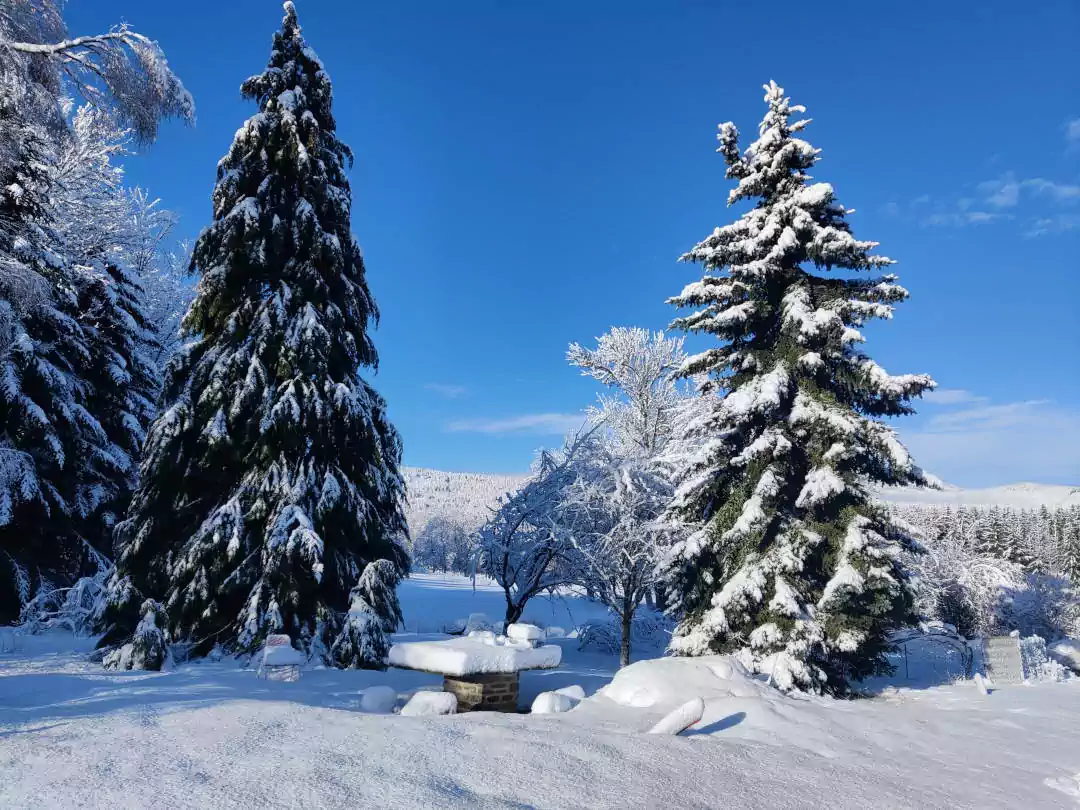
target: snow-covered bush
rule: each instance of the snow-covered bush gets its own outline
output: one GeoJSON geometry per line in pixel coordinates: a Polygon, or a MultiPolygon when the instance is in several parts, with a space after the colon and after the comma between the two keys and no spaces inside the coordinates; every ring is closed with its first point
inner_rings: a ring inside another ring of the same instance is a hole
{"type": "Polygon", "coordinates": [[[106,654],[103,661],[104,668],[114,670],[130,670],[137,669],[157,671],[166,668],[171,662],[168,631],[168,618],[162,605],[155,601],[148,599],[143,604],[140,611],[142,617],[131,640],[106,654]]]}
{"type": "Polygon", "coordinates": [[[1069,671],[1058,661],[1051,657],[1048,653],[1046,642],[1042,637],[1036,635],[1020,639],[1020,648],[1022,664],[1025,680],[1042,681],[1061,681],[1067,679],[1070,675],[1069,671]]]}
{"type": "Polygon", "coordinates": [[[1004,558],[991,556],[970,538],[959,533],[924,539],[923,553],[910,555],[906,561],[915,574],[916,608],[922,618],[949,622],[964,636],[1002,634],[1016,630],[1025,635],[1039,635],[1053,639],[1073,632],[1080,620],[1080,591],[1066,578],[1036,572],[1026,573],[1022,564],[1004,558]]]}
{"type": "Polygon", "coordinates": [[[105,606],[107,580],[111,573],[111,569],[103,569],[91,577],[82,577],[70,587],[54,588],[45,582],[35,596],[24,605],[20,615],[20,627],[25,632],[33,634],[54,629],[64,629],[79,637],[88,637],[98,632],[105,606]]]}
{"type": "Polygon", "coordinates": [[[997,610],[999,626],[1002,630],[1019,631],[1022,636],[1039,636],[1051,640],[1080,633],[1080,590],[1067,579],[1039,574],[1029,574],[1018,587],[1005,589],[1002,594],[1001,603],[997,610]]]}

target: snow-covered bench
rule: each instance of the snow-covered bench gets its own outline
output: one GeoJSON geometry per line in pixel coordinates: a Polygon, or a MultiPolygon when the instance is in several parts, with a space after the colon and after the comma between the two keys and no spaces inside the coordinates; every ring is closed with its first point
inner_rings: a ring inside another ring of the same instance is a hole
{"type": "Polygon", "coordinates": [[[292,646],[290,636],[282,635],[269,635],[266,640],[260,665],[257,675],[268,680],[295,681],[300,677],[300,666],[306,663],[306,656],[292,646]]]}
{"type": "Polygon", "coordinates": [[[443,689],[456,695],[458,711],[489,710],[512,712],[517,711],[520,671],[556,668],[561,662],[562,649],[557,645],[540,645],[541,630],[530,625],[512,625],[507,628],[507,636],[497,636],[489,631],[475,631],[464,637],[438,641],[400,643],[392,646],[389,655],[389,665],[399,668],[421,671],[444,676],[443,689]]]}

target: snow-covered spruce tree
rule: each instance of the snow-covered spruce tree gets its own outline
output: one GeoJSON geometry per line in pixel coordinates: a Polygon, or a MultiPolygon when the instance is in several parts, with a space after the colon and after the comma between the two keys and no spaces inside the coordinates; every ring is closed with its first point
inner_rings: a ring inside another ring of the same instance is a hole
{"type": "Polygon", "coordinates": [[[927,481],[889,427],[874,418],[910,413],[909,400],[935,385],[926,375],[890,376],[857,347],[864,341],[857,327],[872,318],[890,318],[894,304],[908,297],[892,275],[860,279],[849,271],[877,271],[893,263],[871,253],[877,243],[855,240],[830,184],[812,182],[808,173],[820,152],[796,136],[810,121],[789,119],[800,112],[773,82],[765,86],[767,109],[756,141],[740,155],[736,126],[723,123],[718,136],[729,179],[737,181],[728,203],[757,200],[755,206],[733,223],[719,228],[682,258],[703,264],[707,273],[670,302],[699,310],[674,322],[672,328],[713,335],[722,343],[686,360],[683,375],[709,374],[711,387],[728,394],[687,429],[706,441],[684,470],[671,509],[672,517],[698,527],[676,550],[683,618],[670,646],[675,654],[736,653],[753,668],[769,666],[779,688],[844,693],[852,680],[888,670],[889,632],[912,619],[912,598],[900,556],[914,541],[871,501],[868,483],[921,484],[927,481]]]}
{"type": "Polygon", "coordinates": [[[331,658],[336,665],[345,668],[385,669],[390,646],[389,635],[397,630],[403,621],[396,593],[402,574],[395,562],[379,559],[368,564],[350,594],[350,607],[341,630],[334,641],[330,652],[331,658]]]}
{"type": "Polygon", "coordinates": [[[103,664],[107,669],[122,670],[142,669],[151,670],[162,670],[171,659],[167,626],[168,620],[164,610],[160,604],[153,600],[148,599],[139,608],[140,619],[130,640],[122,645],[111,650],[104,657],[103,664]]]}
{"type": "Polygon", "coordinates": [[[137,483],[138,461],[146,430],[154,413],[160,385],[159,374],[153,359],[158,343],[143,304],[143,291],[122,259],[116,256],[114,261],[99,261],[85,267],[79,293],[79,319],[87,335],[90,364],[85,376],[88,385],[87,406],[97,419],[106,437],[104,447],[88,460],[92,471],[78,493],[77,512],[81,518],[82,534],[95,548],[111,557],[115,526],[126,511],[137,483]]]}
{"type": "Polygon", "coordinates": [[[76,320],[84,333],[89,357],[80,374],[82,402],[103,429],[105,442],[84,460],[88,469],[75,494],[74,511],[81,535],[100,552],[111,557],[114,526],[127,509],[135,484],[140,447],[158,399],[159,372],[154,359],[158,344],[154,325],[146,314],[145,295],[131,260],[147,236],[145,223],[134,215],[133,202],[123,183],[123,170],[113,162],[114,156],[128,154],[129,132],[118,125],[113,115],[87,104],[81,107],[74,116],[57,164],[54,183],[57,230],[74,265],[77,302],[76,320]]]}
{"type": "Polygon", "coordinates": [[[399,436],[387,419],[385,402],[357,371],[363,366],[375,368],[378,356],[366,329],[378,313],[367,285],[361,251],[350,231],[351,194],[344,167],[351,154],[335,133],[330,78],[301,35],[293,3],[286,3],[283,29],[275,35],[268,69],[243,83],[242,94],[259,102],[260,111],[244,124],[218,169],[213,222],[196,243],[191,266],[202,275],[184,327],[197,338],[172,359],[165,384],[165,408],[148,433],[139,485],[128,516],[118,529],[120,556],[112,587],[120,594],[108,612],[110,644],[129,631],[140,599],[156,596],[165,605],[173,638],[193,643],[191,655],[203,654],[218,643],[237,654],[255,649],[269,633],[288,633],[298,648],[326,656],[350,605],[350,591],[369,561],[385,560],[404,574],[408,556],[396,540],[405,534],[399,436]]]}

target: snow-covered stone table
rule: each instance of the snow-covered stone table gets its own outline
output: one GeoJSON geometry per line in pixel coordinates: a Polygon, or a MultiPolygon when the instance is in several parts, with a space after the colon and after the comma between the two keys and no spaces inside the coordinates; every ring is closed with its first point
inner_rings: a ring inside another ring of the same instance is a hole
{"type": "Polygon", "coordinates": [[[389,665],[399,668],[422,671],[443,676],[443,690],[455,694],[459,712],[482,710],[513,712],[517,710],[520,671],[555,668],[560,664],[562,649],[556,645],[537,645],[543,631],[530,625],[512,625],[507,628],[507,636],[497,636],[489,631],[474,631],[466,637],[437,641],[400,643],[392,646],[389,655],[389,665]]]}
{"type": "Polygon", "coordinates": [[[258,672],[258,676],[270,680],[281,680],[293,682],[299,679],[300,673],[300,667],[306,663],[306,656],[292,646],[290,636],[282,634],[268,636],[265,643],[261,662],[258,672]]]}

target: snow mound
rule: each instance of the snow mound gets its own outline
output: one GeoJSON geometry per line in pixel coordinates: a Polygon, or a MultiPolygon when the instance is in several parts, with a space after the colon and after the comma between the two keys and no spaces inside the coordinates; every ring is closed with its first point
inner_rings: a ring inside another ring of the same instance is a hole
{"type": "Polygon", "coordinates": [[[1080,640],[1069,638],[1065,638],[1047,646],[1047,653],[1051,659],[1075,672],[1080,673],[1080,640]]]}
{"type": "Polygon", "coordinates": [[[364,712],[373,713],[387,714],[392,712],[397,702],[397,693],[395,689],[389,686],[381,685],[369,687],[361,692],[360,707],[364,712]]]}
{"type": "Polygon", "coordinates": [[[566,695],[551,691],[539,694],[534,701],[531,707],[531,714],[551,714],[564,713],[570,711],[575,705],[575,701],[566,695]]]}
{"type": "Polygon", "coordinates": [[[510,673],[531,669],[547,669],[557,667],[561,661],[562,649],[557,645],[547,645],[534,648],[527,643],[518,644],[501,637],[497,638],[486,635],[482,638],[470,637],[445,640],[394,644],[389,653],[389,662],[391,666],[453,676],[481,674],[510,673]]]}
{"type": "Polygon", "coordinates": [[[699,697],[704,704],[702,716],[686,733],[693,734],[713,734],[786,748],[800,749],[830,759],[844,758],[866,745],[864,740],[852,739],[834,700],[804,695],[788,695],[754,676],[737,660],[729,656],[715,655],[696,657],[671,657],[641,661],[619,670],[610,684],[582,702],[578,709],[583,715],[603,717],[621,713],[638,731],[647,732],[666,716],[699,697]]]}
{"type": "Polygon", "coordinates": [[[572,685],[555,690],[555,693],[566,696],[575,701],[582,701],[585,697],[585,693],[583,687],[579,685],[572,685]]]}
{"type": "Polygon", "coordinates": [[[530,642],[542,640],[545,636],[544,630],[534,625],[518,623],[512,623],[506,629],[506,636],[516,641],[526,641],[530,642]]]}
{"type": "Polygon", "coordinates": [[[412,696],[401,711],[401,715],[411,717],[445,715],[457,713],[457,697],[451,692],[419,691],[412,696]]]}
{"type": "Polygon", "coordinates": [[[600,694],[620,705],[638,708],[679,706],[695,695],[708,699],[736,697],[743,698],[759,697],[766,693],[775,694],[773,690],[753,678],[743,665],[730,656],[705,656],[693,658],[665,658],[640,661],[620,670],[609,685],[600,690],[600,694]]]}
{"type": "Polygon", "coordinates": [[[544,692],[538,695],[532,704],[531,713],[536,714],[546,714],[563,713],[571,710],[585,698],[584,689],[579,685],[572,685],[552,691],[544,692]]]}

